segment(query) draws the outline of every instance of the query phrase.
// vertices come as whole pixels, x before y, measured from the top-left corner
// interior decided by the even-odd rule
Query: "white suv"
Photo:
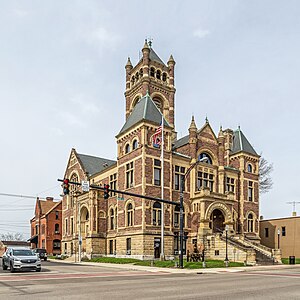
[[[32,252],[32,250],[20,248],[8,248],[6,252],[4,254],[2,258],[2,266],[3,270],[7,270],[9,267],[11,272],[15,272],[17,270],[35,270],[38,272],[42,271],[41,270],[41,261],[39,257],[37,257],[37,255]]]

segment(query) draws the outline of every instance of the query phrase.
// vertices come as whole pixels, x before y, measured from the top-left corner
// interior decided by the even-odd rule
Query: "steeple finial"
[[[132,64],[130,58],[129,56],[125,67],[132,67]]]
[[[189,130],[194,129],[196,132],[197,128],[194,118],[194,115],[192,115],[192,118],[191,123],[189,129]]]
[[[209,123],[207,115],[206,114],[205,123]]]

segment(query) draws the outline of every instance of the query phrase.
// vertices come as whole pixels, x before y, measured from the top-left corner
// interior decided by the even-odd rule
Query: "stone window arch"
[[[137,82],[139,79],[139,73],[138,71],[135,75],[135,78]]]
[[[248,163],[247,167],[247,171],[250,173],[254,172],[253,171],[253,168],[252,164]]]
[[[213,163],[211,156],[206,152],[201,152],[198,157],[198,160],[205,158],[207,158],[207,160],[205,161],[202,162],[205,163],[212,165]]]
[[[153,225],[157,226],[160,225],[161,225],[161,203],[157,201],[155,203],[154,201],[153,208]]]
[[[167,75],[164,71],[162,75],[162,79],[165,83],[167,80]]]
[[[129,143],[125,145],[125,154],[129,153],[130,151],[130,144]]]
[[[154,96],[153,101],[157,107],[162,113],[163,110],[163,100],[162,102],[161,98],[157,97],[155,97]]]
[[[142,67],[139,71],[139,74],[141,78],[143,75],[143,70]]]
[[[135,76],[133,75],[131,79],[131,82],[133,86],[135,82]]]
[[[255,230],[255,221],[254,214],[251,212],[250,212],[247,217],[247,232],[254,232]]]
[[[157,70],[156,74],[156,78],[160,80],[161,78],[161,71],[159,70]]]
[[[151,77],[155,77],[155,69],[156,68],[152,67],[150,69],[150,75]]]
[[[134,222],[134,210],[133,206],[131,202],[129,202],[126,207],[126,225],[129,226],[133,226]]]
[[[137,139],[134,139],[132,145],[132,150],[133,150],[137,149],[138,145],[138,143]]]

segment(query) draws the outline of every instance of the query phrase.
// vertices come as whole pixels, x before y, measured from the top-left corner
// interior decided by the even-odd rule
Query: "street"
[[[225,270],[218,273],[203,273],[181,274],[173,274],[162,271],[150,272],[129,270],[122,268],[117,268],[48,262],[43,262],[43,268],[41,273],[29,272],[20,272],[12,274],[8,271],[0,270],[0,299],[97,299],[200,299],[300,299],[300,266],[296,266],[280,269],[272,267],[262,270],[252,270],[241,272],[235,272],[232,268],[229,273]]]

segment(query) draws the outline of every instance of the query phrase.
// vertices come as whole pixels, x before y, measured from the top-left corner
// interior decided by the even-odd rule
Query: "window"
[[[59,224],[55,224],[55,234],[58,234],[59,232]],[[71,231],[72,231],[72,230],[71,229]]]
[[[265,237],[268,238],[269,236],[269,228],[265,228]]]
[[[142,67],[139,71],[140,77],[144,76],[143,75],[143,71]]]
[[[161,225],[161,203],[157,202],[154,202],[153,207],[153,225]]]
[[[116,206],[115,211],[115,229],[117,229],[118,221],[118,212],[117,214],[118,211]]]
[[[174,227],[177,228],[179,227],[180,221],[180,206],[178,205],[176,205],[174,211]],[[183,227],[185,227],[185,218],[184,207],[183,210]]]
[[[132,172],[134,172],[133,167],[133,162],[129,162],[131,163],[126,164],[126,188],[134,187],[133,186],[133,177],[134,173]]]
[[[126,253],[127,255],[131,255],[131,238],[127,238],[126,241]]]
[[[234,192],[235,190],[235,182],[234,178],[226,177],[226,191],[230,192]]]
[[[215,250],[215,256],[219,256],[219,250]]]
[[[53,249],[59,250],[61,248],[61,244],[60,240],[53,240]]]
[[[286,227],[284,226],[282,226],[281,233],[282,231],[282,236],[286,236]]]
[[[249,181],[248,184],[248,201],[252,201],[251,202],[253,201],[253,182]]]
[[[136,80],[137,82],[139,78],[139,73],[137,72],[135,76]]]
[[[250,164],[248,164],[247,167],[247,171],[250,173],[254,172],[253,171],[252,165]]]
[[[156,97],[155,98],[154,96],[153,101],[159,110],[162,112],[162,102],[160,98]]]
[[[152,66],[150,69],[150,76],[153,77],[155,76],[155,70]]]
[[[157,70],[156,74],[156,78],[160,80],[161,78],[161,71],[159,70]]]
[[[45,225],[44,223],[41,227],[41,234],[45,234]]]
[[[69,220],[65,219],[65,233],[67,236],[68,232],[68,221]]]
[[[138,141],[136,140],[134,140],[132,146],[132,148],[133,150],[137,148],[138,146]]]
[[[112,207],[110,210],[110,229],[113,230],[115,226],[114,225],[115,221],[114,210]]]
[[[161,184],[161,161],[156,159],[154,159],[154,185],[160,186]]]
[[[129,203],[127,207],[127,226],[133,226],[133,208],[132,203]]]
[[[165,82],[167,79],[167,74],[164,72],[162,76],[162,80]]]
[[[204,152],[199,155],[198,160],[200,160],[204,158],[208,158],[207,159],[206,161],[203,161],[203,163],[212,164],[212,160],[210,156],[209,154],[208,156],[208,154]]]
[[[185,167],[175,166],[174,179],[174,189],[176,190],[180,190],[180,186],[183,179],[184,181],[185,171]],[[185,185],[183,185],[183,192],[185,189]]]
[[[206,172],[198,171],[197,174],[197,189],[199,190],[203,187],[207,187],[211,190],[209,191],[213,191],[214,183],[214,175]]]
[[[67,252],[67,243],[65,243],[64,246],[64,251],[66,255]]]
[[[109,253],[111,256],[114,252],[113,245],[114,245],[114,241],[113,240],[109,240]]]
[[[134,85],[135,81],[135,77],[133,75],[131,79],[132,85]]]
[[[72,236],[74,232],[74,221],[73,216],[70,221],[70,226],[72,228],[70,228]]]
[[[114,190],[118,189],[117,188],[117,173],[110,175],[110,188]],[[116,192],[111,192],[111,196],[115,196],[116,194]]]
[[[75,173],[73,173],[70,178],[70,181],[77,182],[79,182],[78,175]],[[70,186],[70,190],[71,194],[76,191],[78,190],[78,186],[74,184],[71,184]],[[75,206],[74,205],[73,200],[73,196],[71,202],[71,207]]]
[[[58,220],[59,218],[59,212],[57,211],[55,211],[55,219]]]
[[[126,154],[130,152],[130,145],[128,144],[126,144],[125,148],[125,152]]]
[[[248,232],[254,232],[254,225],[253,214],[250,213],[248,216],[247,227],[248,225]]]

